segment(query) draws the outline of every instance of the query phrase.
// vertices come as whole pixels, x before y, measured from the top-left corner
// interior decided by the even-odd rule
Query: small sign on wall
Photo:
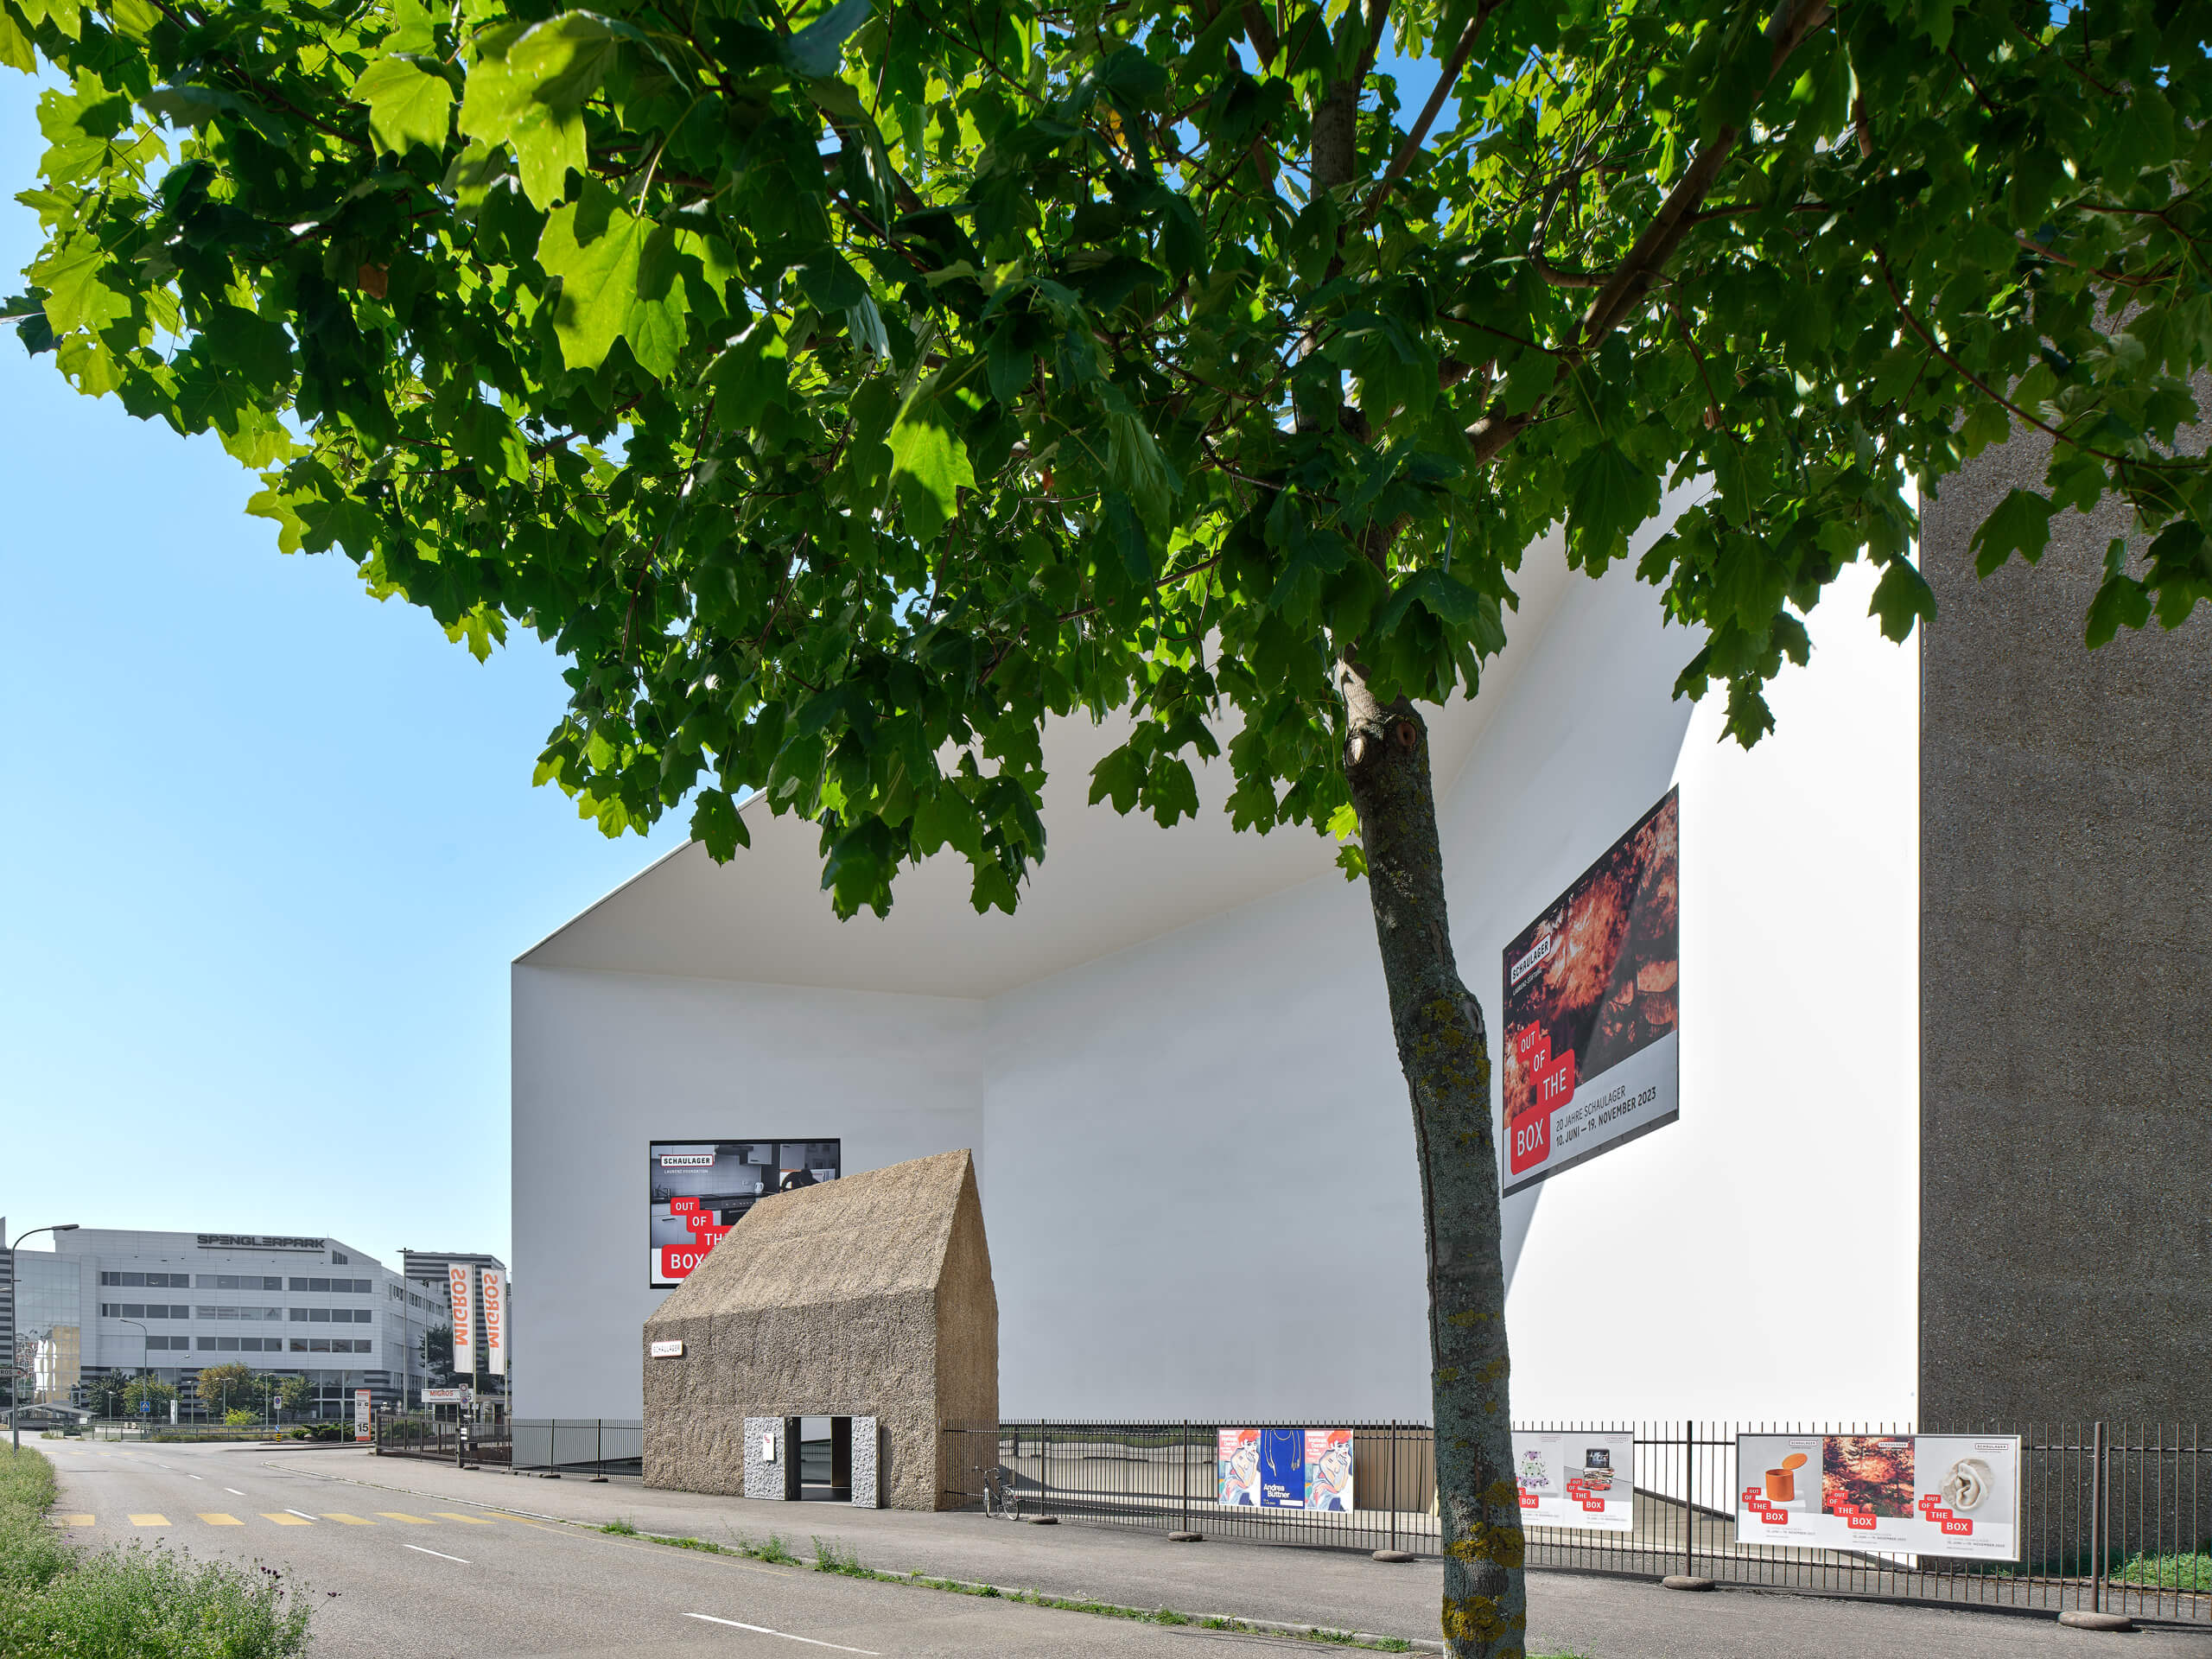
[[[776,1461],[776,1437],[771,1433],[763,1433],[761,1439],[761,1458],[764,1462],[770,1463]]]
[[[655,1340],[651,1344],[651,1357],[657,1358],[681,1357],[684,1354],[684,1344],[681,1339],[674,1340]]]

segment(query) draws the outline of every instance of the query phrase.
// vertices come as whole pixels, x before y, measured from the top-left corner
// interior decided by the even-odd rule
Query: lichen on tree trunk
[[[1491,1058],[1482,1011],[1459,977],[1452,948],[1426,726],[1408,701],[1378,703],[1354,666],[1341,676],[1348,721],[1344,766],[1357,815],[1396,1047],[1411,1098],[1421,1175],[1428,1290],[1437,1490],[1446,1566],[1440,1620],[1450,1652],[1465,1659],[1512,1659],[1525,1650],[1524,1539],[1512,1460],[1497,1154],[1491,1122]]]

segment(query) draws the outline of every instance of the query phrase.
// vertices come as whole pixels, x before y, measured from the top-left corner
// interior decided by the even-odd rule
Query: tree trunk
[[[1344,769],[1358,818],[1396,1048],[1411,1098],[1421,1184],[1428,1292],[1437,1488],[1446,1567],[1440,1624],[1451,1654],[1467,1659],[1518,1659],[1525,1643],[1524,1544],[1511,1451],[1498,1161],[1491,1116],[1491,1058],[1482,1012],[1459,976],[1450,938],[1426,726],[1408,701],[1381,706],[1353,667],[1342,674],[1348,721]]]

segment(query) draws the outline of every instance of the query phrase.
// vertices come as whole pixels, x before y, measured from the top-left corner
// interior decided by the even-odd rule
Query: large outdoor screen
[[[841,1173],[841,1143],[837,1139],[651,1141],[649,1181],[650,1284],[664,1289],[680,1283],[762,1195],[836,1179]]]
[[[1671,791],[1508,946],[1504,953],[1503,1090],[1505,1135],[1503,1191],[1510,1194],[1675,1119],[1678,1115],[1679,931],[1678,791]]]

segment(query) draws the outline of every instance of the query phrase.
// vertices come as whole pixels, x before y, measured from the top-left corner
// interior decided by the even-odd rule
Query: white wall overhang
[[[774,817],[758,797],[744,810],[752,844],[721,867],[695,841],[656,862],[515,959],[519,966],[651,974],[868,991],[985,999],[1333,871],[1333,844],[1301,826],[1285,826],[1265,836],[1235,831],[1223,805],[1234,785],[1226,756],[1196,767],[1201,812],[1165,830],[1141,812],[1124,817],[1087,803],[1092,766],[1127,735],[1124,719],[1097,725],[1081,718],[1052,720],[1045,734],[1046,857],[1033,868],[1015,915],[973,911],[966,861],[944,852],[898,875],[889,916],[837,920],[820,885],[819,830],[794,816]],[[1435,791],[1445,798],[1574,580],[1555,536],[1531,547],[1514,582],[1520,607],[1507,615],[1508,648],[1486,668],[1479,696],[1422,710],[1430,726]]]

